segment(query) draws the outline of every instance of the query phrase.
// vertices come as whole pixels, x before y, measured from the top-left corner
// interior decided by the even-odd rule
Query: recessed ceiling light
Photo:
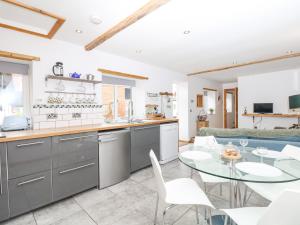
[[[142,53],[142,50],[136,50],[137,55],[138,54]]]
[[[84,32],[83,31],[79,29],[76,29],[75,32],[80,34]]]
[[[98,25],[102,23],[102,21],[100,17],[93,15],[90,17],[90,22],[96,25]]]
[[[189,35],[191,31],[189,30],[185,30],[183,33],[187,35],[188,33]]]

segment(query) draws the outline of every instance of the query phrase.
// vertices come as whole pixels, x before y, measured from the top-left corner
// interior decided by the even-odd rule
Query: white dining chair
[[[161,168],[157,159],[152,149],[149,154],[153,168],[154,173],[157,186],[157,192],[158,192],[156,205],[155,212],[154,225],[157,224],[157,218],[159,202],[161,201],[168,206],[163,210],[162,221],[163,225],[164,225],[165,216],[167,211],[173,207],[177,205],[188,205],[195,206],[196,210],[196,216],[197,224],[199,224],[199,219],[198,206],[203,206],[209,209],[210,213],[209,220],[211,225],[211,209],[214,209],[214,207],[206,195],[198,185],[195,181],[189,178],[181,178],[177,179],[167,182],[164,181],[162,174]]]
[[[230,209],[222,209],[227,215],[225,219],[224,225],[228,225],[228,216],[238,225],[300,225],[299,219],[300,197],[300,190],[295,190],[287,189],[279,195],[277,199],[272,202],[268,207],[249,207]]]
[[[247,196],[248,190],[247,188],[249,188],[263,197],[271,201],[273,201],[280,195],[283,190],[288,189],[295,189],[300,190],[300,181],[294,181],[296,182],[278,183],[262,183],[244,182],[246,186],[246,187],[244,195],[244,205],[246,204],[251,195]],[[299,159],[300,161],[300,148],[295,146],[290,145],[286,145],[281,152],[285,155],[292,158]]]
[[[213,184],[220,184],[220,193],[222,196],[222,183],[226,183],[229,182],[228,179],[221,178],[216,176],[210,175],[202,172],[198,172],[204,185],[204,189],[206,193],[207,191],[207,185],[208,183]],[[208,148],[212,146],[216,146],[218,144],[217,141],[214,136],[196,136],[194,142],[194,146],[204,147]],[[192,172],[193,174],[193,169]],[[192,174],[191,175],[192,177]]]

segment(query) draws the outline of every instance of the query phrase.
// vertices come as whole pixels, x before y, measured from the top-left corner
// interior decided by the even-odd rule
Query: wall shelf
[[[60,94],[68,94],[75,95],[73,94],[78,95],[96,95],[96,93],[91,93],[77,92],[62,91],[45,91],[45,93],[49,93]]]
[[[263,117],[278,118],[300,118],[300,114],[263,114],[253,113],[251,114],[242,114],[242,116],[251,117]]]
[[[88,83],[97,84],[102,83],[102,81],[90,80],[77,78],[73,78],[69,77],[61,76],[48,75],[45,77],[45,81],[48,81],[49,79],[58,80],[72,81],[77,82]]]

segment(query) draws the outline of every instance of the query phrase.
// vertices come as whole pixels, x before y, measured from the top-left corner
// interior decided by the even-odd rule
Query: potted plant
[[[214,112],[214,109],[213,108],[209,108],[210,115],[211,114],[215,113]]]

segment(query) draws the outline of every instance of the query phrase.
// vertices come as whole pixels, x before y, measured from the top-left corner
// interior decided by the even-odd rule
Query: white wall
[[[248,113],[253,113],[253,103],[274,103],[274,113],[288,113],[289,109],[288,100],[288,96],[296,94],[300,94],[300,70],[288,70],[284,71],[255,75],[243,77],[238,77],[239,99],[239,127],[248,128],[253,128],[252,118],[246,117],[241,116],[244,110],[244,107],[247,107]],[[283,126],[287,127],[292,125],[292,123],[297,123],[297,119],[277,118],[263,118],[262,123],[257,128],[264,129],[272,129],[276,126]],[[255,121],[259,121],[258,117]]]
[[[209,127],[216,127],[221,128],[223,125],[222,105],[223,103],[223,90],[222,83],[210,80],[205,79],[198,76],[192,76],[188,78],[189,100],[189,136],[192,137],[196,135],[196,130],[197,132],[196,126],[197,114],[198,116],[201,109],[202,108],[197,108],[196,105],[196,98],[197,94],[203,94],[203,88],[208,88],[217,89],[217,96],[221,96],[221,100],[217,101],[216,110],[216,114],[214,115],[208,115],[209,125]]]
[[[223,83],[222,87],[223,85],[223,89],[230,89],[238,87],[238,83],[237,82],[234,82],[230,83]]]
[[[91,51],[85,51],[83,46],[80,46],[54,39],[50,40],[29,35],[7,30],[1,30],[1,34],[0,49],[4,51],[8,51],[36,56],[40,57],[42,61],[32,62],[32,104],[45,102],[48,96],[44,91],[46,90],[44,78],[46,74],[52,74],[52,66],[58,61],[64,62],[65,75],[74,71],[84,74],[92,73],[101,79],[101,75],[96,68],[105,68],[119,71],[148,76],[150,80],[144,81],[137,81],[137,86],[133,92],[133,98],[135,102],[134,109],[137,116],[143,116],[145,111],[145,92],[149,92],[172,91],[172,83],[182,81],[186,79],[185,75],[172,71],[136,61],[126,58],[95,50]],[[98,96],[98,103],[100,103],[100,96]],[[96,91],[100,93],[99,89]]]
[[[176,84],[177,86],[176,94],[177,102],[177,109],[179,121],[180,121],[179,126],[179,139],[184,141],[188,141],[190,140],[189,129],[189,106],[188,101],[189,103],[189,99],[188,94],[189,96],[188,89],[188,83],[187,81],[185,82],[181,82]]]

